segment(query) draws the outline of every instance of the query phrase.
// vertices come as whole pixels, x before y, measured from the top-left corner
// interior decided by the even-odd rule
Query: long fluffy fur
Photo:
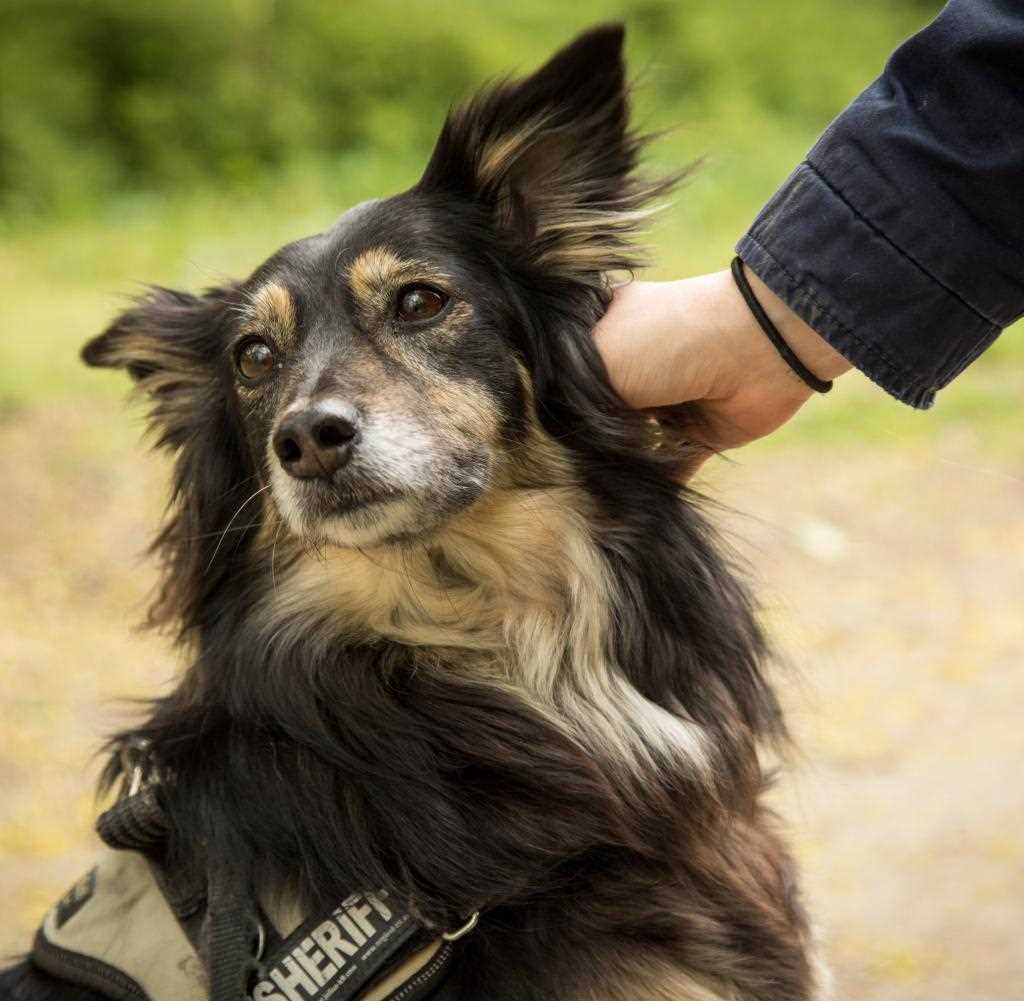
[[[180,685],[122,740],[144,737],[172,779],[163,790],[174,825],[171,863],[202,876],[204,843],[228,844],[265,890],[296,896],[309,911],[328,907],[356,887],[382,887],[413,903],[424,920],[445,928],[481,908],[481,926],[466,942],[442,998],[798,1001],[816,996],[816,982],[791,862],[759,797],[766,783],[757,747],[782,736],[780,710],[764,675],[767,648],[749,598],[691,494],[674,483],[680,446],[614,396],[589,334],[608,301],[607,273],[637,265],[630,238],[645,208],[666,186],[634,179],[639,139],[628,135],[619,28],[585,34],[527,81],[499,84],[451,115],[420,184],[401,198],[406,211],[456,227],[458,250],[488,273],[490,318],[524,373],[505,420],[506,472],[489,493],[418,546],[312,553],[287,537],[265,495],[266,463],[245,430],[246,418],[218,370],[226,327],[247,301],[242,288],[226,288],[197,298],[158,289],[85,350],[88,362],[127,367],[153,402],[158,441],[177,456],[169,521],[155,543],[166,573],[154,620],[174,623],[194,659]],[[20,999],[56,997],[23,971],[4,983]]]

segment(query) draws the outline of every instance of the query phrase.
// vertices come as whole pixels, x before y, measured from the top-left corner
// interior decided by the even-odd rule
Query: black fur
[[[791,864],[759,799],[765,783],[756,748],[783,735],[778,705],[762,673],[767,649],[748,598],[694,499],[672,479],[685,455],[670,438],[615,397],[590,336],[608,301],[607,273],[635,266],[630,213],[665,188],[634,179],[639,139],[628,134],[619,27],[604,27],[585,34],[527,81],[500,84],[450,116],[420,184],[403,195],[359,210],[327,233],[285,248],[245,283],[195,296],[158,289],[84,349],[86,362],[126,367],[152,401],[159,444],[176,455],[171,517],[154,545],[166,570],[153,621],[175,624],[194,661],[176,691],[155,703],[143,724],[117,739],[145,737],[173,780],[163,789],[174,825],[171,864],[203,871],[203,844],[227,845],[270,885],[296,891],[309,909],[327,908],[356,887],[384,887],[415,904],[424,919],[449,928],[476,909],[485,911],[442,995],[450,999],[663,998],[656,985],[674,970],[726,998],[796,1001],[816,994]],[[334,266],[383,241],[408,257],[438,260],[474,305],[474,339],[440,362],[454,384],[485,385],[508,449],[526,446],[532,421],[563,448],[593,510],[591,532],[613,581],[613,659],[645,699],[701,727],[711,747],[712,775],[701,777],[666,759],[642,775],[594,755],[538,711],[527,694],[444,664],[461,655],[349,632],[321,608],[307,610],[303,627],[272,643],[256,614],[279,574],[305,556],[298,547],[278,561],[258,539],[265,514],[238,508],[269,475],[263,443],[276,410],[240,399],[232,380],[228,347],[238,308],[268,276],[285,276],[304,332],[330,321],[354,339],[350,302],[338,299]],[[71,997],[23,967],[0,982],[19,1001]],[[514,155],[482,171],[489,149],[528,126],[536,130]],[[565,219],[592,218],[592,229],[559,227]],[[527,388],[514,379],[517,358],[530,374]],[[115,754],[106,780],[119,776]]]

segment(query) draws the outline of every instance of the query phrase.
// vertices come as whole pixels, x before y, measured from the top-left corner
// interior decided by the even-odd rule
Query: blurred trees
[[[198,185],[246,186],[296,160],[325,159],[366,147],[421,157],[436,133],[443,109],[485,79],[506,71],[529,68],[577,31],[603,18],[626,20],[634,66],[644,81],[642,99],[664,125],[715,114],[736,127],[764,127],[764,118],[798,119],[819,127],[876,74],[894,41],[921,25],[939,6],[937,0],[783,0],[586,0],[520,0],[516,3],[302,0],[0,0],[0,210],[8,217],[61,214],[118,192],[188,190]]]

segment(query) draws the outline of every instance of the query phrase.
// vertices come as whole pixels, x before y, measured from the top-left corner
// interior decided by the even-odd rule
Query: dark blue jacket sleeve
[[[855,366],[897,398],[916,407],[930,407],[936,393],[989,346],[1001,330],[1024,313],[1024,2],[1020,0],[951,0],[933,23],[895,50],[879,79],[839,116],[764,209],[737,246],[737,252],[754,272]]]

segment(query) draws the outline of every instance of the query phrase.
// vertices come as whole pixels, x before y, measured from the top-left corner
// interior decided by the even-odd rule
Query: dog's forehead
[[[327,232],[329,249],[328,253],[332,260],[332,267],[343,271],[351,264],[353,259],[371,243],[401,241],[404,228],[402,215],[393,211],[391,199],[374,199],[359,204],[346,211]]]
[[[405,195],[360,203],[347,211],[326,231],[291,243],[282,248],[259,269],[252,279],[253,286],[274,279],[312,289],[328,287],[346,279],[354,263],[368,252],[387,252],[397,259],[438,255],[443,252],[439,242],[431,238],[437,236],[429,208],[414,197]]]
[[[273,327],[298,333],[316,328],[347,329],[354,323],[374,322],[391,308],[402,286],[421,284],[438,287],[461,301],[484,301],[493,279],[486,243],[486,227],[481,226],[475,204],[451,199],[440,200],[413,189],[392,197],[362,203],[346,211],[330,229],[284,246],[253,274],[242,291],[255,327],[261,325],[260,319],[273,315]]]

